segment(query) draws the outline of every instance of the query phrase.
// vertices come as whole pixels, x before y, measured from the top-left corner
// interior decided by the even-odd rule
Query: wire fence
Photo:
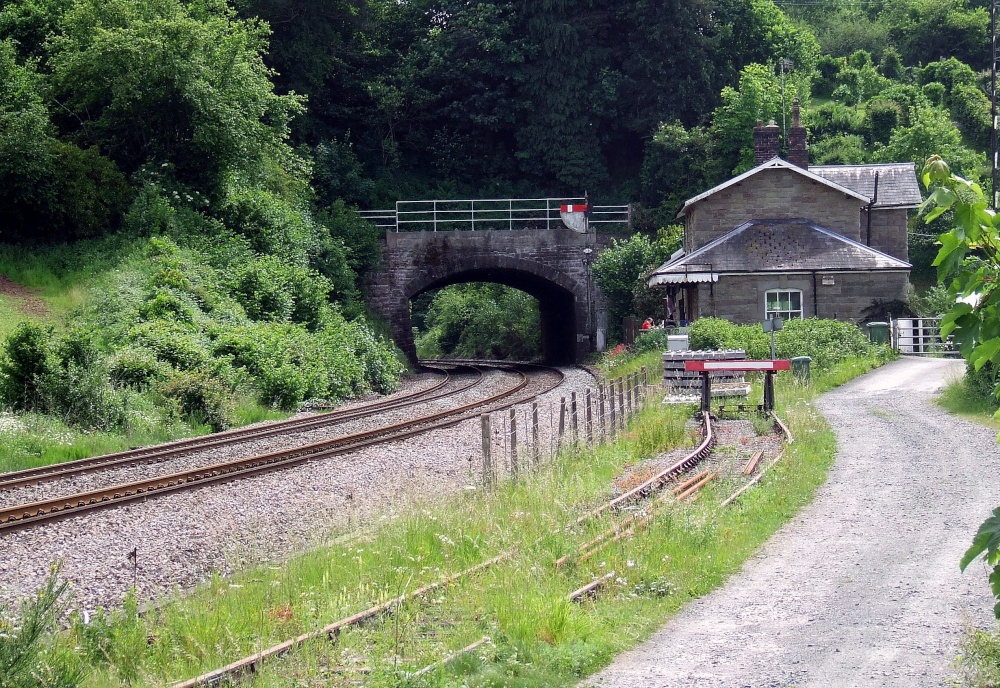
[[[651,389],[646,371],[645,367],[641,371],[587,388],[580,394],[573,392],[555,402],[540,405],[537,401],[481,415],[482,434],[481,479],[485,486],[494,487],[505,475],[516,481],[521,474],[555,458],[562,451],[593,447],[610,441],[627,426],[628,420],[640,410],[648,397]]]

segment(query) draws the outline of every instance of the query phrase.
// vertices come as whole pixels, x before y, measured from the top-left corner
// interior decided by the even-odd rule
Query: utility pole
[[[779,61],[779,66],[781,78],[782,121],[782,142],[784,147],[787,148],[786,121],[785,90],[785,69],[790,70],[794,68],[794,61],[782,57]],[[993,0],[994,6],[998,0]]]
[[[991,178],[992,182],[992,210],[997,210],[999,197],[998,192],[998,138],[997,93],[996,77],[997,73],[997,23],[998,0],[992,0],[990,14],[991,56],[991,87],[990,91],[992,127],[991,136],[992,172]]]

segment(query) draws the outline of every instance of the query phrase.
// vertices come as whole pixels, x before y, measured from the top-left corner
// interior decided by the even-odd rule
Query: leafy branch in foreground
[[[993,515],[981,525],[973,541],[972,545],[963,556],[960,563],[961,570],[964,571],[970,563],[982,555],[986,564],[992,567],[989,579],[991,590],[995,598],[1000,599],[1000,506],[993,511]],[[1000,619],[1000,601],[994,607],[994,615]]]
[[[946,163],[938,156],[932,156],[925,164],[921,180],[931,193],[921,208],[928,223],[950,209],[954,215],[954,227],[939,237],[941,247],[934,262],[937,267],[939,281],[946,284],[955,301],[942,318],[941,336],[946,339],[950,334],[958,344],[963,357],[977,371],[987,365],[996,366],[1000,363],[1000,292],[997,288],[997,277],[1000,272],[1000,217],[988,207],[987,199],[981,187],[952,173]],[[980,556],[991,569],[989,580],[994,598],[1000,600],[1000,507],[982,524],[960,563],[962,572]],[[1000,620],[1000,601],[994,607],[994,615]],[[994,396],[1000,388],[999,383],[994,389]],[[1000,419],[1000,411],[994,416]]]

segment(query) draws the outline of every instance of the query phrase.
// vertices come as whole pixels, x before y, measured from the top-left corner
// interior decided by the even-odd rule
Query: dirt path
[[[836,431],[839,449],[835,464],[815,500],[784,528],[722,588],[686,608],[639,648],[627,653],[585,684],[604,688],[698,686],[751,688],[892,686],[909,688],[951,685],[952,662],[965,627],[990,625],[992,604],[982,567],[975,563],[964,576],[957,564],[979,524],[1000,501],[1000,453],[993,431],[947,415],[930,400],[951,377],[962,374],[962,362],[904,358],[821,397],[818,407]]]
[[[11,297],[19,310],[26,315],[37,317],[46,317],[49,313],[48,307],[35,291],[13,281],[5,275],[0,275],[0,296]]]

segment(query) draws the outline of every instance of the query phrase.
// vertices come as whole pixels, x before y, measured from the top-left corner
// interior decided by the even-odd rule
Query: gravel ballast
[[[1000,459],[994,431],[946,414],[931,399],[951,379],[961,375],[964,364],[956,360],[902,358],[821,397],[817,406],[835,430],[839,450],[827,483],[818,490],[815,500],[779,532],[725,586],[686,607],[643,645],[621,656],[584,685],[605,688],[728,687],[741,688],[893,686],[915,688],[950,685],[958,644],[968,626],[987,627],[992,623],[992,603],[983,566],[976,563],[963,576],[957,565],[978,527],[1000,501],[997,488]]]
[[[224,575],[252,563],[273,562],[342,534],[356,532],[422,502],[431,501],[479,483],[482,437],[478,418],[453,427],[339,456],[208,488],[202,488],[55,522],[36,528],[0,535],[0,603],[14,603],[40,588],[54,561],[62,561],[62,574],[70,583],[73,608],[88,609],[118,606],[134,580],[141,602],[153,602],[174,591],[184,592],[216,573]],[[566,380],[559,388],[538,398],[541,409],[557,408],[560,397],[593,385],[593,378],[583,370],[565,368]],[[509,374],[488,373],[492,381],[476,390],[479,397],[510,387]],[[138,565],[133,568],[128,555],[135,548]],[[293,436],[287,440],[292,446],[303,438]],[[427,407],[412,410],[414,415],[427,412]],[[541,442],[548,442],[545,422]]]

